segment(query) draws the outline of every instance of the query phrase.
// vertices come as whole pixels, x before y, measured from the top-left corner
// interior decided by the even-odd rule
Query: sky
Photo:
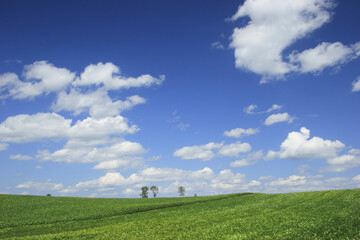
[[[178,196],[178,186],[185,186],[185,196],[248,192],[279,193],[360,188],[360,31],[358,27],[360,2],[351,0],[225,0],[158,0],[88,1],[2,0],[0,4],[0,194],[11,194],[98,197],[140,198],[141,186],[159,186],[158,198]]]

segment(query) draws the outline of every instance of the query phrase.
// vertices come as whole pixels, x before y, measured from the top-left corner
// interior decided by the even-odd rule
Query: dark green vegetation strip
[[[5,209],[10,214],[22,214],[23,219],[16,217],[8,223],[4,215],[0,217],[2,226],[0,233],[1,238],[52,239],[292,239],[360,239],[360,190],[342,190],[335,191],[283,194],[252,194],[243,196],[235,195],[228,195],[198,198],[129,199],[101,199],[55,198],[67,203],[61,206],[64,214],[54,205],[47,205],[43,202],[42,207],[30,204],[26,205],[40,218],[37,209],[43,213],[49,212],[50,219],[49,223],[29,225],[29,223],[40,222],[45,223],[47,218],[36,220],[27,209],[24,214],[14,204],[12,209],[6,209],[3,204],[3,197],[25,198],[21,196],[0,196],[1,212]],[[104,213],[111,213],[112,207],[119,213],[119,209],[128,209],[113,217]],[[56,201],[40,197],[28,197],[27,202],[34,198],[39,198],[34,203],[38,203],[42,201]],[[71,216],[65,206],[75,206],[79,207]],[[97,207],[104,211],[103,218],[92,219],[89,217],[100,216]],[[125,214],[130,208],[143,210],[129,214]],[[82,219],[87,216],[87,220],[78,221],[78,213],[83,213]],[[116,203],[124,205],[116,209]],[[81,200],[81,204],[74,204],[77,200]],[[136,208],[130,207],[131,204],[135,204]],[[149,211],[152,208],[156,210]]]

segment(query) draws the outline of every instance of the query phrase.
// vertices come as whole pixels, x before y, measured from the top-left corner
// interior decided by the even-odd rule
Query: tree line
[[[154,199],[156,197],[159,190],[160,189],[156,186],[151,186],[150,189],[146,186],[143,186],[141,189],[140,197],[141,196],[143,198],[148,198],[148,191],[151,190],[153,194]],[[184,197],[185,195],[185,187],[181,186],[178,188],[178,192],[180,197]],[[197,196],[196,194],[193,196]]]

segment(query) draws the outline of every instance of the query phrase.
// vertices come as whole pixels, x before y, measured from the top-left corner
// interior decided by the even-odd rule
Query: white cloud
[[[72,120],[63,118],[63,117],[55,113],[39,113],[32,115],[23,114],[7,118],[5,121],[0,124],[0,140],[4,142],[13,142],[20,143],[37,141],[46,138],[59,138],[57,137],[69,138],[69,144],[76,145],[82,144],[87,145],[92,145],[102,143],[110,136],[119,135],[132,134],[138,131],[140,129],[135,125],[129,126],[127,119],[121,116],[112,117],[108,117],[100,119],[87,118],[81,121],[77,121],[73,126],[70,126]]]
[[[109,136],[113,136],[118,135],[122,136],[126,134],[131,134],[136,133],[140,129],[135,125],[128,126],[128,119],[121,116],[114,117],[107,117],[100,119],[87,118],[81,121],[77,121],[67,132],[69,139],[68,145],[74,146],[79,145],[96,145],[100,143],[107,142]]]
[[[225,145],[219,149],[218,154],[219,156],[232,157],[238,157],[239,155],[239,153],[243,153],[251,151],[251,147],[250,144],[246,143],[242,143],[238,141],[237,142],[227,145]]]
[[[129,110],[136,105],[141,104],[146,102],[145,99],[137,95],[132,96],[128,97],[123,101],[119,100],[113,102],[108,95],[107,92],[99,88],[98,90],[87,94],[83,94],[75,90],[71,90],[71,93],[61,92],[58,96],[56,102],[52,105],[52,109],[57,112],[64,110],[74,112],[75,116],[83,112],[89,112],[90,116],[96,118],[101,118],[111,116],[115,116],[125,110]]]
[[[287,113],[279,113],[277,114],[273,114],[266,118],[264,124],[269,126],[270,125],[280,122],[286,122],[291,123],[294,119],[295,118],[291,116]]]
[[[36,158],[42,161],[47,161],[62,162],[73,163],[77,162],[81,163],[102,162],[108,162],[96,166],[96,169],[102,170],[109,169],[111,165],[112,161],[117,161],[117,168],[124,166],[122,161],[130,156],[140,155],[148,151],[139,143],[127,141],[123,141],[107,147],[96,148],[86,147],[66,147],[51,153],[45,150],[39,152]],[[123,168],[133,168],[139,166],[139,162],[132,162],[129,160],[130,165]]]
[[[341,172],[345,171],[350,168],[354,168],[360,166],[360,150],[358,149],[351,149],[348,153],[343,155],[334,157],[327,159],[328,166],[322,169],[319,170],[322,172]]]
[[[128,189],[125,189],[122,193],[126,195],[133,195],[138,193],[138,191],[136,191],[130,188],[126,188]]]
[[[86,154],[85,158],[88,162],[103,161],[108,161],[121,159],[122,157],[127,156],[139,155],[144,153],[147,152],[140,143],[127,141],[125,141],[118,143],[114,144],[109,147],[100,148],[96,148]]]
[[[276,152],[272,151],[269,151],[265,159],[272,159],[277,157],[285,159],[318,159],[316,158],[325,159],[337,157],[338,152],[345,148],[344,144],[337,140],[333,141],[329,140],[325,140],[319,137],[314,137],[310,139],[310,131],[304,127],[302,127],[299,132],[293,132],[289,133],[287,137],[280,146],[280,151]]]
[[[44,138],[65,137],[66,133],[70,126],[72,120],[66,119],[59,115],[54,113],[38,113],[33,115],[29,115],[23,114],[11,117],[8,117],[5,121],[0,124],[0,140],[6,142],[14,142],[16,143],[37,141]]]
[[[93,169],[98,170],[111,170],[120,168],[127,169],[135,169],[144,166],[144,159],[141,157],[121,157],[123,158],[113,160],[103,161],[102,161],[93,167]]]
[[[246,156],[247,157],[240,160],[234,161],[230,163],[230,166],[234,168],[237,167],[241,167],[248,166],[254,164],[261,159],[262,159],[263,155],[263,154],[262,150],[259,150],[259,151],[251,153]]]
[[[25,71],[24,75],[26,80],[37,79],[41,80],[40,84],[44,93],[48,93],[52,91],[58,91],[63,89],[72,82],[75,77],[75,74],[64,68],[58,68],[49,63],[45,61],[39,61],[29,65],[25,66]]]
[[[310,72],[315,72],[322,71],[324,68],[344,63],[354,58],[356,54],[352,48],[343,45],[342,43],[338,42],[333,43],[323,42],[314,48],[306,50],[300,53],[293,52],[289,57],[291,62],[298,65],[298,71],[303,73]]]
[[[111,173],[106,173],[106,175],[99,178],[95,180],[92,180],[83,182],[79,182],[79,183],[75,185],[75,187],[69,189],[75,189],[75,191],[78,189],[98,188],[110,187],[119,186],[125,185],[125,179],[120,173],[114,172],[109,172]]]
[[[284,178],[280,178],[271,182],[270,185],[271,186],[295,186],[302,185],[306,184],[307,180],[305,176],[301,176],[293,175],[285,179]]]
[[[120,173],[114,172],[106,173],[106,175],[94,180],[80,182],[74,186],[71,186],[62,191],[65,193],[77,192],[77,191],[86,189],[95,188],[120,187],[126,187],[131,189],[130,185],[131,186],[151,184],[163,182],[176,181],[190,181],[192,182],[209,180],[213,179],[214,175],[213,171],[209,168],[206,167],[200,170],[187,170],[167,168],[155,168],[151,167],[142,170],[129,176],[128,178],[124,178]]]
[[[19,160],[23,161],[32,160],[33,158],[33,157],[26,155],[18,154],[16,155],[11,155],[9,158],[9,159],[14,160]]]
[[[254,114],[254,110],[257,109],[258,106],[254,104],[253,104],[249,105],[249,106],[244,108],[243,111],[248,114]]]
[[[277,104],[273,104],[271,108],[269,108],[266,112],[268,113],[274,111],[279,110],[283,107]]]
[[[180,158],[188,160],[189,159],[199,159],[203,161],[207,161],[215,157],[217,155],[211,150],[221,148],[223,145],[223,143],[214,143],[212,142],[205,145],[186,147],[184,147],[175,151],[173,155],[176,157],[180,157]]]
[[[29,189],[40,191],[58,191],[62,189],[63,189],[63,184],[59,184],[50,182],[40,182],[32,181],[28,181],[26,182],[25,182],[16,186],[16,188],[20,188]]]
[[[88,65],[81,74],[80,78],[77,78],[73,83],[74,86],[86,86],[91,85],[102,86],[108,90],[115,90],[123,88],[127,89],[133,87],[148,87],[152,85],[159,85],[165,80],[165,76],[161,75],[159,79],[153,77],[149,75],[142,75],[136,79],[131,77],[127,78],[119,75],[120,71],[118,67],[113,64],[108,62],[104,64],[100,62],[96,65],[92,64]]]
[[[260,131],[257,129],[252,128],[244,129],[240,128],[236,128],[229,131],[225,131],[224,134],[224,135],[228,137],[239,138],[246,136],[257,134]]]
[[[3,95],[2,98],[10,97],[10,96],[14,99],[19,99],[32,98],[36,96],[40,95],[44,93],[48,94],[51,92],[58,92],[64,89],[72,82],[75,77],[75,74],[64,68],[57,68],[52,64],[45,61],[39,61],[24,67],[24,73],[25,81],[21,81],[16,74],[12,73],[7,73],[0,76],[1,81],[0,88],[1,92],[7,92],[7,94]]]
[[[235,191],[239,192],[244,191],[249,191],[249,188],[252,187],[261,185],[261,182],[254,180],[253,180],[249,182],[246,180],[246,175],[244,174],[238,173],[234,174],[231,170],[227,169],[221,171],[220,172],[216,178],[211,181],[210,186],[215,193],[235,192]]]
[[[263,82],[267,81],[269,77],[280,77],[294,69],[292,65],[283,61],[282,54],[283,50],[299,39],[304,37],[311,32],[319,28],[325,23],[330,20],[330,15],[329,11],[333,6],[332,1],[324,0],[307,0],[294,2],[293,0],[263,0],[253,1],[248,0],[241,5],[236,13],[231,19],[234,21],[242,17],[250,16],[249,24],[242,28],[235,28],[232,37],[231,47],[235,49],[236,68],[244,68],[256,73],[263,75]]]
[[[352,83],[353,89],[352,87],[352,92],[356,92],[360,91],[360,76]]]
[[[360,181],[360,175],[358,175],[353,178],[351,179],[354,181]]]
[[[247,152],[251,150],[251,146],[247,143],[241,143],[239,141],[228,145],[224,145],[224,143],[214,143],[212,142],[205,145],[186,147],[176,150],[173,155],[180,158],[185,160],[194,159],[199,159],[203,161],[208,161],[215,157],[237,157],[241,153]],[[218,152],[214,152],[217,148]]]

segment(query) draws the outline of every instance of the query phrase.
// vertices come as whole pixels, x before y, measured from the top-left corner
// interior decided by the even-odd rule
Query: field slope
[[[23,239],[360,239],[360,189],[352,190],[329,191],[285,194],[234,194],[204,197],[188,198],[125,199],[105,199],[52,197],[0,195],[0,238]]]

